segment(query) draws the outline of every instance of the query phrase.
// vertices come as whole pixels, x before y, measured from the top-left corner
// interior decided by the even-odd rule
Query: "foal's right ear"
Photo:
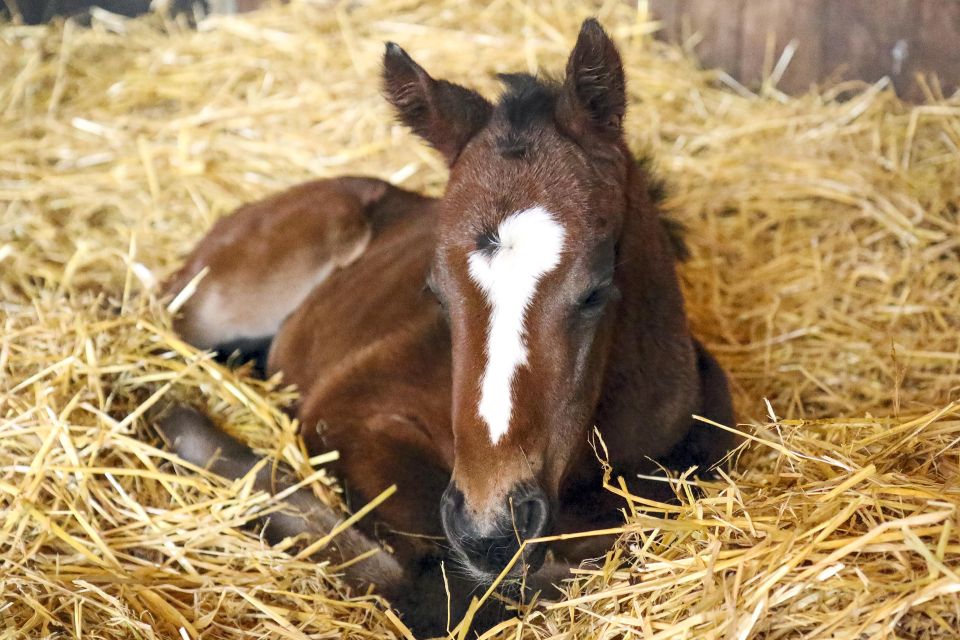
[[[417,134],[445,156],[448,165],[452,165],[468,142],[488,121],[493,109],[492,105],[479,94],[459,85],[442,80],[435,80],[400,47],[393,43],[387,43],[384,57],[383,86],[386,97],[396,110],[400,120]]]
[[[626,106],[625,80],[621,58],[616,46],[597,20],[592,18],[584,21],[576,43],[568,59],[566,74],[558,105],[558,118],[575,138],[591,133],[615,139],[621,135]]]

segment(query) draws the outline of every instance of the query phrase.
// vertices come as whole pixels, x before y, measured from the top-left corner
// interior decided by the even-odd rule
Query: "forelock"
[[[494,120],[503,129],[497,134],[496,147],[501,155],[511,158],[523,157],[532,143],[538,129],[544,124],[552,121],[559,92],[559,84],[553,81],[528,74],[500,74],[500,78],[506,86],[506,90],[500,98],[494,113]]]

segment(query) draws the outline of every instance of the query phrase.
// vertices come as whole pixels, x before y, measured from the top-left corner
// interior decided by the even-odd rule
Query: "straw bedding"
[[[681,505],[667,508],[626,496],[623,538],[607,557],[583,568],[562,601],[534,605],[495,632],[501,637],[794,638],[957,638],[960,601],[960,103],[929,83],[927,104],[901,104],[886,84],[842,86],[792,99],[775,91],[776,75],[755,95],[716,72],[699,71],[679,50],[650,40],[651,24],[619,0],[602,5],[496,0],[485,9],[462,1],[387,0],[333,5],[300,3],[247,16],[203,20],[196,31],[155,16],[129,22],[99,13],[92,26],[0,27],[0,602],[1,637],[180,638],[403,638],[403,628],[372,594],[348,593],[335,577],[336,569],[294,559],[237,527],[278,506],[262,494],[175,466],[151,434],[146,416],[154,403],[180,398],[202,406],[243,438],[298,467],[333,502],[336,485],[297,445],[295,426],[279,410],[292,391],[224,368],[177,339],[155,287],[213,221],[237,205],[310,177],[365,172],[438,194],[446,177],[439,158],[394,123],[377,91],[382,40],[397,40],[436,74],[496,92],[493,71],[560,69],[583,16],[598,13],[622,47],[629,77],[629,135],[634,148],[651,150],[671,187],[669,209],[688,226],[692,257],[682,271],[693,325],[729,370],[747,443],[733,471],[696,497],[680,482]]]

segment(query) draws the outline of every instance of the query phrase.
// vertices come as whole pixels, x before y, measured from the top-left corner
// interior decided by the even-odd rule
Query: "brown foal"
[[[300,401],[291,410],[299,419],[309,453],[340,451],[336,469],[350,504],[360,506],[395,483],[398,492],[325,552],[345,559],[385,544],[391,548],[345,569],[350,582],[376,585],[419,633],[441,632],[446,624],[447,597],[439,567],[450,569],[452,608],[461,614],[475,586],[490,584],[517,554],[522,540],[618,525],[622,520],[617,497],[602,489],[602,475],[588,436],[596,426],[606,444],[612,465],[639,494],[666,500],[666,484],[636,479],[659,468],[707,468],[721,460],[734,443],[728,433],[692,420],[695,413],[728,425],[734,420],[724,372],[689,332],[675,269],[678,248],[658,210],[655,182],[626,146],[622,128],[626,104],[624,73],[616,46],[595,20],[585,21],[560,83],[521,74],[502,76],[506,89],[495,105],[470,89],[432,77],[395,44],[386,45],[383,86],[401,121],[443,154],[451,170],[445,196],[434,200],[373,179],[351,177],[311,182],[242,208],[214,225],[167,287],[177,292],[203,268],[210,270],[184,308],[176,327],[192,344],[226,353],[236,350],[300,388]],[[245,475],[258,461],[249,449],[217,430],[201,414],[179,407],[162,420],[160,428],[181,456],[231,478]],[[603,553],[610,540],[603,538],[527,545],[505,583],[543,589],[582,559]],[[325,533],[337,522],[336,514],[303,489],[287,499],[294,509],[272,517],[266,531],[271,540],[306,532]],[[257,486],[275,492],[294,479],[273,482],[268,471],[257,478]],[[487,625],[504,613],[490,606],[477,620]]]

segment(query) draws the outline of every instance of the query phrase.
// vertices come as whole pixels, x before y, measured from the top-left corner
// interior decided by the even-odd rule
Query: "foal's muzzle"
[[[521,485],[514,488],[496,512],[482,517],[474,514],[466,503],[463,493],[452,482],[444,492],[441,502],[441,519],[445,534],[450,544],[471,571],[492,581],[504,569],[520,548],[521,541],[544,536],[549,528],[550,518],[549,502],[541,489],[527,485]],[[526,545],[523,555],[511,569],[510,575],[517,575],[526,567],[535,572],[542,564],[546,548],[542,544]]]

